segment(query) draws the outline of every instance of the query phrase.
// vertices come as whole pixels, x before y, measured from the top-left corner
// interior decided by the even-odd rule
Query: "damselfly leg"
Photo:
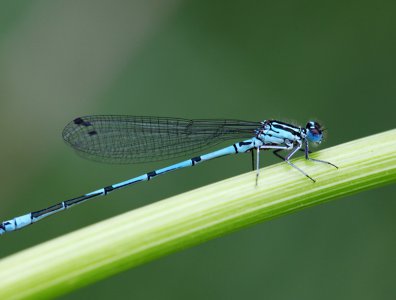
[[[309,153],[312,153],[309,150],[308,144],[307,140],[305,143],[305,147],[304,151],[305,153],[305,157],[306,159],[311,161],[318,162],[330,165],[336,168],[337,170],[338,168],[339,167],[330,162],[321,160],[315,159],[309,157]]]
[[[308,160],[316,162],[324,163],[332,166],[338,169],[338,167],[330,162],[321,160],[315,159],[309,157],[309,153],[312,153],[309,150],[308,142],[305,142],[305,146],[304,149],[301,149],[302,145],[301,144],[294,148],[290,154],[289,154],[285,157],[279,154],[280,151],[284,150],[288,150],[290,149],[281,148],[274,150],[273,153],[276,156],[285,161],[291,166],[296,169],[300,172],[305,176],[314,182],[316,182],[316,180],[314,179],[301,169],[291,162],[290,161],[291,157],[298,151],[304,151],[305,157]]]

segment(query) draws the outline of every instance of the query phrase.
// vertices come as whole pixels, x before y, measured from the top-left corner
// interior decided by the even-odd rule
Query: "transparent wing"
[[[260,122],[253,122],[237,120],[192,120],[177,118],[112,115],[97,115],[77,118],[65,127],[62,134],[65,141],[84,157],[104,162],[117,163],[136,163],[162,160],[190,154],[226,140],[250,138],[255,135],[255,130],[260,127]]]

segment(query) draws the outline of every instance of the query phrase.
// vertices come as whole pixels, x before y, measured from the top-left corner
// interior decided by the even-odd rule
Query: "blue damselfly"
[[[63,129],[63,139],[82,156],[99,161],[115,163],[130,163],[156,161],[183,156],[228,140],[240,140],[230,146],[168,166],[164,168],[155,170],[122,182],[116,183],[72,199],[64,201],[44,209],[13,218],[0,224],[0,234],[20,229],[56,213],[95,197],[105,195],[117,189],[143,181],[148,181],[159,175],[182,168],[194,166],[205,161],[226,155],[251,152],[253,158],[253,150],[257,151],[256,167],[257,171],[256,179],[257,183],[260,150],[273,150],[274,154],[282,159],[309,179],[314,182],[316,181],[289,160],[298,150],[304,150],[306,160],[328,164],[338,168],[330,162],[309,158],[309,142],[318,143],[322,141],[322,128],[316,121],[309,121],[304,128],[274,120],[266,120],[262,122],[255,122],[236,120],[190,120],[178,118],[125,116],[113,115],[99,115],[76,118]],[[290,152],[284,157],[278,153],[283,150]]]

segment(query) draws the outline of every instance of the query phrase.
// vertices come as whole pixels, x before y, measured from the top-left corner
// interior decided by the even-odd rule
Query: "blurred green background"
[[[42,208],[170,163],[166,162],[142,165],[109,165],[83,160],[64,144],[61,135],[62,128],[75,117],[90,114],[120,114],[168,116],[190,118],[234,118],[259,121],[270,117],[304,125],[311,118],[320,119],[329,130],[323,148],[390,129],[395,127],[396,71],[396,1],[181,1],[175,0],[125,1],[5,1],[0,4],[0,156],[1,202],[0,219],[6,219]],[[161,299],[395,299],[396,243],[395,186],[387,186],[312,208],[246,229],[145,265],[67,295],[64,299],[108,298]],[[146,204],[250,170],[250,155],[217,159],[195,168],[172,173],[146,184],[136,185],[48,219],[22,231],[0,237],[1,257]],[[262,153],[262,165],[277,162],[269,153]]]

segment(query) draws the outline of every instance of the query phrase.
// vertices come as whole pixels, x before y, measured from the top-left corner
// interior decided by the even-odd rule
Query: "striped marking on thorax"
[[[302,138],[301,133],[301,128],[293,125],[278,121],[274,120],[272,121],[270,121],[269,125],[270,125],[272,130],[277,131],[281,130],[288,132],[294,136],[299,137],[297,138]]]

